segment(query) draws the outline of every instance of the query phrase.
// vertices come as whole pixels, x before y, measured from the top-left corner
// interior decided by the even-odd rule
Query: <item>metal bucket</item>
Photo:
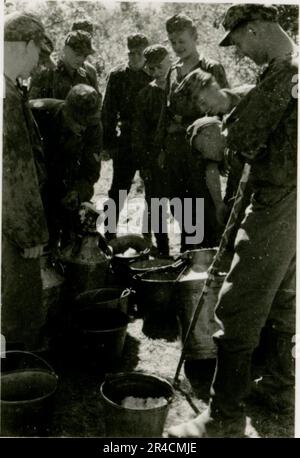
[[[187,252],[192,262],[192,266],[181,279],[177,286],[176,295],[176,308],[181,330],[181,337],[183,341],[187,331],[195,309],[197,307],[199,300],[207,275],[207,271],[211,264],[216,253],[217,249],[201,249]],[[219,330],[219,326],[215,320],[214,312],[218,297],[219,291],[225,278],[229,263],[228,256],[224,256],[219,274],[215,276],[215,280],[211,284],[207,294],[196,325],[193,331],[190,335],[185,354],[185,359],[210,359],[216,357],[216,346],[213,339],[213,334]]]
[[[172,385],[164,379],[153,375],[131,372],[133,373],[122,373],[109,376],[102,384],[100,390],[101,399],[104,407],[106,431],[106,437],[161,437],[171,401],[174,395],[174,391]],[[146,409],[134,409],[123,407],[121,404],[123,399],[128,396],[132,396],[136,398],[165,398],[165,403],[159,407],[155,407]]]
[[[131,276],[130,265],[136,261],[148,260],[150,251],[151,250],[147,249],[133,256],[124,256],[121,254],[117,254],[112,257],[111,262],[111,269],[114,277],[113,281],[119,285],[122,285],[127,287],[131,285]]]
[[[160,270],[170,269],[174,268],[177,266],[177,262],[173,259],[161,258],[157,258],[159,259],[152,259],[135,261],[130,264],[129,268],[132,276],[139,274],[142,274],[147,272],[162,271]]]
[[[77,344],[79,351],[88,364],[95,366],[98,364],[112,363],[118,360],[122,355],[129,319],[128,315],[117,309],[108,309],[96,307],[88,307],[79,310],[74,313],[75,335],[74,333],[75,340],[74,344]]]
[[[96,289],[88,291],[82,293],[76,298],[75,302],[76,308],[85,308],[96,307],[110,309],[118,309],[127,315],[128,311],[128,302],[131,292],[129,289],[115,288],[103,288],[101,289]]]
[[[1,361],[1,399],[0,403],[1,421],[1,436],[28,436],[37,435],[45,433],[50,420],[52,408],[53,396],[56,391],[58,382],[58,377],[48,363],[40,357],[28,352],[14,351],[7,351],[4,357]],[[35,364],[24,361],[24,358],[34,358]]]

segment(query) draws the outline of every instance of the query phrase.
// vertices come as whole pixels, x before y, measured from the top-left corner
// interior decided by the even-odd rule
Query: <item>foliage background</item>
[[[91,20],[94,24],[95,31],[94,38],[94,47],[96,51],[91,60],[96,67],[99,78],[100,88],[104,90],[106,77],[111,68],[126,60],[126,39],[127,35],[136,31],[145,33],[151,42],[168,44],[165,28],[165,22],[168,17],[179,12],[184,12],[193,18],[198,28],[198,39],[199,51],[208,57],[216,59],[223,63],[232,87],[239,84],[254,82],[257,74],[257,68],[249,59],[241,58],[231,48],[223,49],[217,46],[224,32],[221,23],[224,14],[229,5],[225,4],[191,3],[171,3],[139,1],[135,2],[121,2],[109,0],[72,1],[62,0],[58,1],[40,0],[5,0],[5,13],[21,10],[33,12],[40,15],[55,45],[54,59],[58,57],[64,42],[64,38],[75,20],[86,18]],[[293,38],[297,40],[298,30],[298,5],[279,5],[281,20],[283,26]]]

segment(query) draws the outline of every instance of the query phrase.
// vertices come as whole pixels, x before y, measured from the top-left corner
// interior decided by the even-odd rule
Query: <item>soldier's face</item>
[[[181,32],[174,32],[167,35],[171,44],[173,50],[177,56],[181,59],[187,58],[193,53],[195,52],[196,48],[196,42],[197,38],[195,33],[190,30],[185,30]]]
[[[261,38],[259,30],[254,23],[248,23],[240,27],[239,27],[231,33],[231,40],[238,50],[242,55],[247,57],[254,61],[257,65],[261,65],[266,62],[266,58],[262,44]]]
[[[34,71],[38,64],[41,50],[39,46],[32,40],[31,40],[27,43],[24,42],[24,51],[23,55],[24,59],[24,65],[20,75],[19,76],[25,79],[29,78],[29,77]]]
[[[213,115],[221,114],[223,110],[224,102],[224,96],[222,92],[220,87],[216,81],[214,81],[206,87],[200,90],[199,93],[194,95],[194,103],[197,109],[202,113]]]
[[[160,63],[156,64],[149,64],[148,67],[151,78],[152,77],[157,80],[162,81],[165,79],[168,72],[171,64],[169,56],[166,56]]]
[[[66,64],[71,68],[75,70],[79,69],[83,64],[86,59],[86,55],[81,53],[74,50],[70,47],[65,45],[64,50],[63,59]]]
[[[136,48],[133,48],[128,51],[128,55],[129,63],[130,68],[134,70],[139,70],[143,68],[145,63],[145,59],[143,54],[144,48],[140,47]]]

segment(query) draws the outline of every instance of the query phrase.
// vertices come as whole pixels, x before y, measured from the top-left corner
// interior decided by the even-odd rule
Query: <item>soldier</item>
[[[4,57],[5,91],[3,114],[3,159],[2,212],[2,289],[1,331],[9,346],[31,350],[38,350],[41,345],[41,329],[45,323],[47,310],[43,310],[42,299],[42,285],[39,259],[48,240],[48,231],[39,186],[38,178],[33,155],[31,134],[32,128],[32,119],[23,96],[17,85],[17,79],[27,79],[38,62],[41,51],[50,52],[46,44],[50,42],[40,21],[36,16],[29,14],[13,13],[5,17],[4,30]]]
[[[190,154],[190,150],[185,138],[186,129],[198,116],[206,114],[197,112],[187,99],[175,96],[175,91],[185,76],[195,69],[199,68],[213,74],[221,87],[227,87],[228,85],[223,67],[215,61],[199,56],[197,49],[197,30],[192,20],[184,14],[178,14],[167,20],[166,27],[170,43],[179,60],[171,68],[167,78],[166,93],[166,99],[161,116],[156,139],[157,144],[163,150],[160,161],[164,161],[170,177],[170,198],[176,197],[181,199],[184,209],[184,198],[190,198],[203,197],[205,201],[205,238],[202,246],[214,246],[216,242],[215,228],[217,224],[214,218],[214,207],[205,182],[205,172],[200,163],[196,166],[194,161]],[[181,251],[192,247],[186,244],[186,234],[183,220],[181,227]]]
[[[49,226],[51,248],[55,249],[57,242],[61,238],[62,246],[68,243],[76,231],[79,207],[82,202],[90,200],[93,195],[93,184],[99,179],[100,163],[99,155],[101,147],[101,131],[99,126],[100,112],[100,96],[95,89],[90,86],[80,84],[73,87],[69,92],[65,100],[47,99],[36,99],[30,101],[30,106],[40,129],[44,145],[45,160],[48,179],[43,194],[43,198]]]
[[[145,197],[148,208],[147,228],[150,233],[151,238],[151,204],[151,198],[159,198],[168,197],[167,180],[166,172],[158,165],[158,152],[155,148],[153,142],[165,96],[166,75],[169,70],[171,62],[168,51],[164,46],[158,45],[153,45],[148,47],[144,50],[145,64],[154,80],[138,93],[135,120],[133,124],[133,149],[138,158],[140,172],[144,182],[145,188]],[[160,255],[169,256],[168,236],[166,232],[166,221],[160,223],[160,233],[155,233],[158,251]],[[147,237],[145,233],[143,237]]]
[[[119,202],[119,190],[124,190],[129,192],[133,178],[138,168],[138,162],[135,153],[132,148],[132,130],[133,116],[136,105],[136,99],[139,91],[151,82],[151,78],[144,70],[145,59],[143,53],[144,49],[149,45],[148,40],[143,34],[134,34],[127,37],[128,55],[129,59],[127,64],[123,64],[113,69],[109,75],[103,103],[102,116],[104,140],[104,149],[113,159],[113,180],[109,194],[109,198],[115,202],[116,208],[116,220],[118,218],[124,202]],[[109,228],[105,235],[109,238],[114,237],[116,232],[116,228]]]
[[[211,392],[210,408],[193,420],[170,429],[170,435],[184,437],[215,437],[230,436],[237,437],[247,435],[244,402],[250,390],[251,355],[258,344],[261,331],[267,319],[271,320],[274,339],[267,362],[268,371],[255,386],[254,394],[278,414],[294,410],[294,364],[292,349],[295,330],[295,287],[296,221],[297,141],[297,104],[295,88],[298,72],[296,46],[279,24],[277,8],[273,6],[241,4],[232,6],[228,9],[223,24],[227,32],[220,45],[225,46],[233,45],[259,65],[267,65],[256,87],[242,100],[243,110],[234,110],[227,121],[228,134],[227,140],[230,156],[252,162],[252,184],[254,193],[235,241],[235,254],[228,274],[221,289],[215,314],[222,323],[222,330],[216,337],[218,348],[217,365]]]
[[[85,61],[88,56],[95,52],[92,46],[90,33],[80,30],[69,32],[66,38],[61,59],[57,63],[54,69],[46,68],[32,78],[29,96],[31,99],[46,98],[65,99],[70,89],[77,84],[87,84],[99,91],[96,70],[91,64]]]
[[[196,69],[184,78],[182,82],[175,91],[177,95],[182,95],[191,101],[197,111],[211,115],[216,117],[226,125],[226,120],[230,112],[239,104],[239,110],[243,110],[241,100],[256,86],[248,84],[233,88],[221,88],[215,79],[212,75],[199,69]],[[216,167],[217,163],[213,164],[211,160],[206,169],[206,180],[215,205],[217,214],[216,216],[218,221],[226,216],[226,209],[221,202],[221,191]],[[231,168],[227,181],[224,203],[230,207],[234,200],[242,170],[240,162],[235,169]],[[195,121],[188,129],[191,147],[194,143],[194,149],[200,153],[203,134],[202,127],[202,118]],[[240,213],[236,227],[238,228],[239,224],[243,218],[244,210],[250,204],[251,188],[250,183],[248,183],[244,198],[243,210]],[[211,140],[218,142],[218,132],[211,132]],[[232,249],[236,233],[234,233],[229,244]],[[217,189],[215,193],[212,188]],[[211,148],[215,147],[212,143]]]
[[[75,21],[72,26],[72,31],[82,30],[83,31],[88,32],[92,37],[94,32],[94,27],[92,22],[89,20],[77,20],[79,21]]]

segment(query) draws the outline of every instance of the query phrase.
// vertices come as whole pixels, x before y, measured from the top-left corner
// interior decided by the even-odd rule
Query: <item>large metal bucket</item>
[[[186,347],[185,359],[209,359],[216,357],[216,346],[213,339],[213,334],[220,329],[215,319],[214,311],[217,303],[219,291],[222,285],[226,275],[230,261],[230,255],[225,255],[221,267],[219,274],[215,276],[215,280],[212,283],[205,297],[205,300],[196,325],[194,329],[190,334],[189,340]],[[211,264],[216,253],[217,249],[200,249],[191,251],[188,254],[192,262],[192,266],[181,279],[177,286],[176,295],[176,308],[181,330],[181,337],[183,342],[185,337],[194,312],[198,304],[207,275],[207,271]]]
[[[0,403],[1,423],[1,436],[35,436],[46,433],[52,411],[52,407],[53,397],[56,391],[58,382],[58,377],[48,363],[40,357],[28,352],[8,351],[2,360],[1,381],[1,399]],[[34,358],[35,364],[22,361],[19,360],[28,357]]]
[[[172,385],[162,378],[152,375],[132,372],[133,373],[122,373],[109,376],[102,384],[100,390],[101,399],[104,407],[106,431],[106,437],[161,437],[171,401],[174,395],[174,391]],[[165,398],[165,403],[159,407],[155,407],[146,409],[134,409],[123,407],[121,404],[123,399],[128,396],[132,396],[136,398]]]
[[[74,329],[73,334],[74,340],[74,344],[78,349],[77,353],[83,363],[91,368],[101,371],[108,367],[117,363],[122,354],[124,346],[129,318],[125,313],[117,309],[108,309],[96,307],[87,307],[74,312]]]
[[[77,308],[85,308],[96,307],[110,309],[118,309],[127,315],[128,311],[128,300],[131,293],[130,289],[114,288],[102,288],[88,291],[82,293],[76,298],[75,303]]]

